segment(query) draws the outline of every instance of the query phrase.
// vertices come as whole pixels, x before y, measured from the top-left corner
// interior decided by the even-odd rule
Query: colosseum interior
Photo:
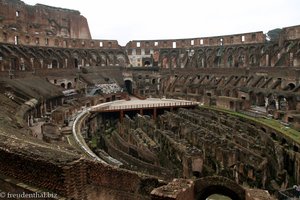
[[[215,194],[224,195],[226,199],[240,200],[280,199],[297,198],[297,187],[300,183],[300,25],[272,30],[272,37],[267,37],[262,31],[213,37],[161,40],[136,40],[128,42],[125,46],[120,46],[117,40],[104,40],[92,39],[87,21],[78,11],[39,4],[31,6],[19,0],[0,0],[0,138],[0,194],[21,193],[55,194],[47,199],[122,200],[140,200],[144,199],[163,200],[204,200]]]

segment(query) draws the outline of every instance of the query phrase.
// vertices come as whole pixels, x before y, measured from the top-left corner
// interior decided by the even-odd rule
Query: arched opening
[[[148,60],[144,62],[144,66],[150,66],[151,62],[150,64],[150,60],[149,62]]]
[[[78,59],[75,58],[74,61],[74,68],[78,68]]]
[[[68,82],[67,87],[67,89],[71,89],[72,87],[72,83],[70,82]]]
[[[131,94],[133,93],[132,88],[132,81],[130,80],[125,80],[125,87],[128,93]]]
[[[221,197],[218,195],[222,195],[220,196],[225,197],[226,200],[241,200],[241,199],[238,194],[237,194],[233,191],[226,187],[218,185],[211,185],[213,186],[209,186],[202,191],[201,193],[196,195],[196,199],[198,200],[215,199],[217,200],[217,198],[210,198],[213,197]]]
[[[276,141],[277,141],[277,137],[275,133],[273,131],[271,134],[271,138]]]
[[[222,62],[222,58],[217,56],[214,61],[214,65],[217,67],[221,67]]]
[[[11,68],[9,69],[13,70],[16,70],[18,65],[18,59],[14,57],[12,57],[11,60],[10,66]]]
[[[289,86],[289,90],[293,90],[295,88],[295,84],[293,83],[289,83],[288,86]]]
[[[199,178],[200,178],[201,174],[199,171],[193,171],[192,173],[194,177]]]
[[[282,137],[281,144],[282,145],[283,145],[287,144],[287,140],[283,138]]]
[[[156,79],[152,79],[152,84],[154,85],[156,83]]]
[[[248,63],[252,66],[255,66],[256,64],[256,59],[255,55],[251,55],[250,58],[250,62]]]
[[[65,83],[61,83],[61,87],[64,88],[65,88]]]
[[[58,68],[58,64],[57,60],[52,60],[52,68]]]
[[[269,106],[268,109],[271,110],[275,110],[276,108],[276,101],[274,99],[269,102]]]
[[[265,95],[262,93],[258,93],[257,96],[256,102],[257,106],[265,106]]]
[[[238,66],[236,67],[243,67],[244,65],[245,60],[245,56],[243,54],[239,56],[238,59]]]
[[[227,60],[227,66],[229,67],[233,67],[233,59],[232,55],[230,55]]]

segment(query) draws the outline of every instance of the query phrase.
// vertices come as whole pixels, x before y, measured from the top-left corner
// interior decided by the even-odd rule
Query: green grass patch
[[[290,127],[287,127],[282,124],[277,120],[266,118],[261,117],[257,118],[250,116],[246,115],[242,113],[237,112],[221,108],[214,107],[210,106],[201,106],[199,107],[217,111],[218,111],[229,114],[235,116],[253,121],[264,125],[268,127],[272,128],[286,136],[293,140],[297,143],[300,144],[300,132]]]
[[[92,137],[91,142],[91,148],[96,148],[97,146],[97,138],[96,137]]]

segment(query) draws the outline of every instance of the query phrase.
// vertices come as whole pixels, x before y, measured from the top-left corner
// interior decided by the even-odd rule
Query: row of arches
[[[161,49],[159,52],[159,60],[153,58],[154,62],[154,66],[159,66],[163,68],[189,67],[191,68],[220,67],[224,67],[269,66],[300,66],[300,54],[298,51],[300,47],[300,41],[298,45],[293,45],[293,48],[286,48],[292,45],[292,42],[287,42],[284,46],[280,47],[277,43],[237,46],[228,46],[204,47],[192,49]]]
[[[22,46],[8,45],[1,45],[0,48],[0,67],[1,71],[11,70],[15,70],[26,71],[34,69],[57,68],[77,68],[84,65],[89,66],[125,66],[127,62],[127,57],[123,50],[112,50],[107,52],[102,50],[92,49],[65,49],[47,48]]]

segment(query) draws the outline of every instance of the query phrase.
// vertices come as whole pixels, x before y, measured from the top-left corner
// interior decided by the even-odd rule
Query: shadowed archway
[[[196,200],[204,200],[208,197],[214,194],[218,194],[226,196],[234,200],[245,200],[245,190],[240,185],[229,179],[225,177],[217,176],[210,176],[212,177],[207,177],[201,178],[195,181],[195,194]]]
[[[125,80],[125,87],[127,91],[129,94],[133,94],[132,81],[130,80]]]

